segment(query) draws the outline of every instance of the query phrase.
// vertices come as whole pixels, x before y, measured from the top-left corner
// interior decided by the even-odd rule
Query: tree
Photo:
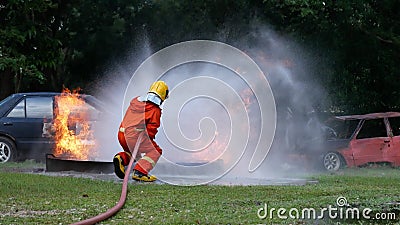
[[[149,45],[152,52],[181,41],[196,39],[210,39],[229,42],[243,39],[251,30],[253,21],[263,24],[270,24],[276,31],[284,36],[288,35],[310,51],[309,55],[315,56],[309,66],[313,67],[311,77],[325,87],[331,100],[331,109],[347,113],[358,113],[376,111],[399,110],[400,104],[399,77],[400,65],[397,61],[400,57],[400,0],[362,0],[342,1],[296,0],[233,1],[225,0],[198,0],[194,1],[170,0],[141,1],[137,0],[93,0],[89,1],[65,0],[40,0],[33,1],[11,0],[0,4],[0,93],[1,99],[13,92],[48,90],[59,91],[63,85],[70,87],[85,87],[100,77],[112,62],[124,62],[132,49],[139,49]]]
[[[9,0],[6,4],[2,4],[0,12],[1,23],[5,25],[0,30],[0,44],[1,48],[0,69],[0,80],[1,86],[0,97],[3,98],[11,93],[30,89],[32,84],[43,84],[47,79],[45,71],[54,71],[60,62],[60,42],[52,36],[51,26],[54,22],[52,14],[57,5],[52,2],[47,0],[33,1],[27,1]]]
[[[396,62],[400,55],[400,24],[397,19],[400,13],[398,0],[375,1],[371,0],[365,1],[361,0],[345,1],[325,1],[307,0],[297,1],[287,0],[277,1],[263,1],[265,18],[281,30],[292,34],[299,41],[317,52],[320,57],[317,71],[320,82],[325,84],[332,101],[331,108],[348,113],[361,113],[375,111],[398,110],[400,103],[399,93],[395,87],[399,85],[399,77],[400,65]]]

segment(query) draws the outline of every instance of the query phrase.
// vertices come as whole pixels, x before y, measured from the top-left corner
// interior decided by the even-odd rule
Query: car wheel
[[[0,163],[3,163],[9,161],[14,161],[16,157],[16,148],[14,142],[8,138],[4,137],[0,137]]]
[[[328,152],[323,158],[323,164],[325,169],[329,171],[336,171],[340,169],[343,163],[342,162],[341,158],[339,154],[334,152]]]

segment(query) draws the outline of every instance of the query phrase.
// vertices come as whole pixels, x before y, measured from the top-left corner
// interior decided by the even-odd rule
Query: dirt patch
[[[41,173],[45,172],[45,168],[26,168],[10,167],[0,168],[1,173],[2,172],[6,172],[23,173]]]
[[[36,163],[32,164],[26,163],[15,163],[6,166],[4,165],[0,165],[0,171],[3,172],[26,173],[35,174],[39,174],[48,176],[67,177],[83,178],[87,179],[109,181],[118,183],[122,183],[123,180],[118,178],[114,173],[94,173],[71,171],[66,171],[52,172],[46,171],[45,164],[40,164]],[[315,184],[319,182],[315,180],[303,179],[288,179],[283,178],[247,179],[242,183],[238,182],[237,178],[224,178],[226,179],[216,180],[209,184],[214,185],[221,185],[225,186],[246,185],[298,185]],[[162,176],[160,175],[155,183],[158,184],[164,184],[169,183],[177,185],[185,185],[189,184],[200,183],[200,181],[197,181],[198,177],[189,176],[169,177]],[[142,182],[137,182],[131,179],[130,179],[129,183],[142,184],[147,184]]]

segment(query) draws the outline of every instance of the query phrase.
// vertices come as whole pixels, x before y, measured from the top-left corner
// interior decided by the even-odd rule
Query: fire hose
[[[141,132],[138,138],[130,161],[124,177],[120,199],[118,203],[116,205],[105,212],[94,217],[81,221],[71,224],[74,225],[89,225],[97,223],[106,219],[112,216],[120,210],[123,206],[126,200],[128,183],[131,169],[140,145],[144,132]]]

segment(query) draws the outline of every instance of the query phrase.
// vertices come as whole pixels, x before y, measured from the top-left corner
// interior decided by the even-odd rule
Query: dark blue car
[[[62,93],[46,92],[38,92],[36,93],[18,93],[10,96],[0,102],[0,162],[17,161],[28,159],[34,159],[38,161],[44,161],[46,154],[51,153],[55,143],[53,136],[49,133],[47,125],[51,124],[54,118],[55,108],[55,96],[59,95]],[[100,115],[101,109],[105,108],[103,104],[91,95],[81,95],[81,98],[85,100],[86,104],[96,115]],[[95,120],[96,118],[91,118]]]

